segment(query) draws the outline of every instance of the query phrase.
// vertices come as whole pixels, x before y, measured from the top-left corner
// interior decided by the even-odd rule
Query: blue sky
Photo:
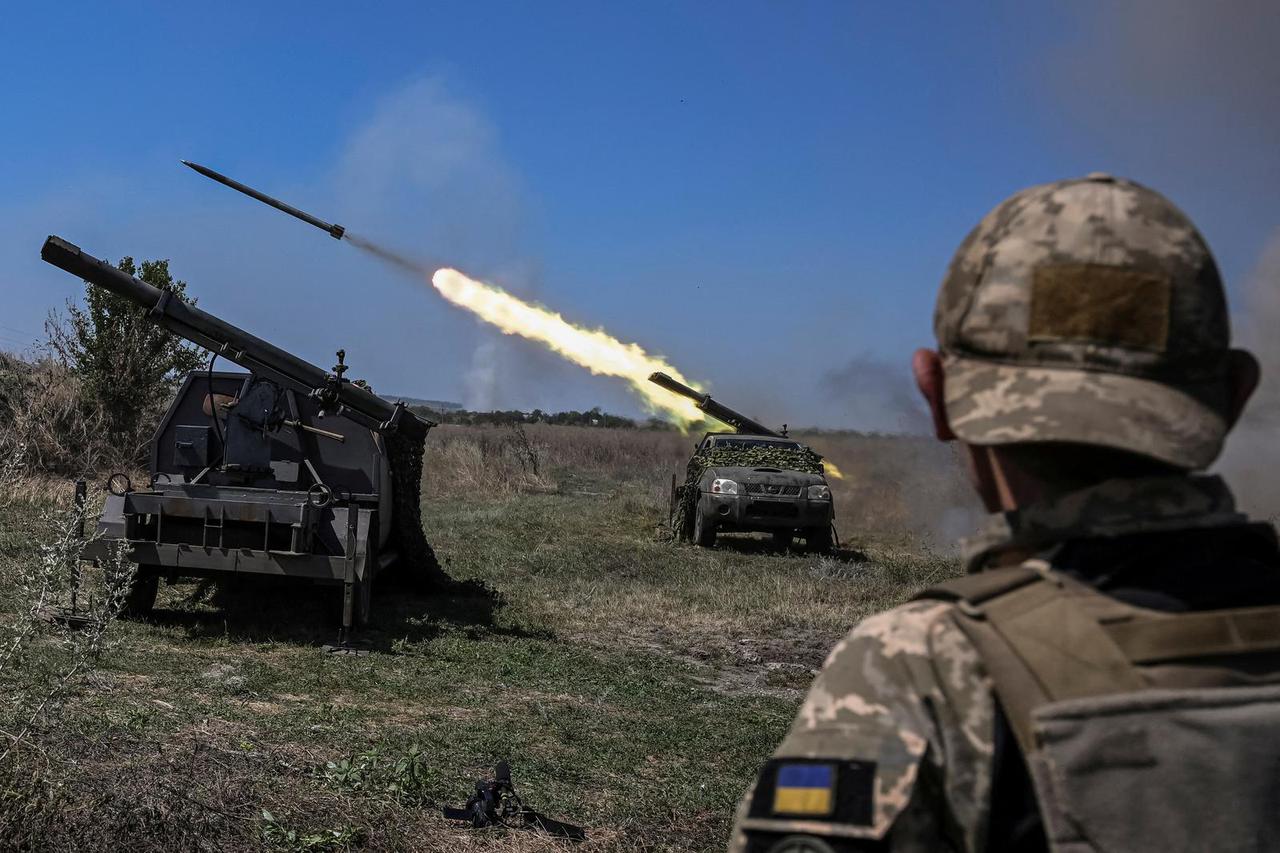
[[[0,41],[0,294],[0,346],[19,349],[37,337],[46,313],[79,293],[78,282],[38,261],[40,241],[55,232],[100,256],[167,257],[205,308],[325,366],[340,345],[377,390],[503,407],[590,408],[639,413],[625,388],[482,328],[423,287],[296,222],[216,186],[177,164],[182,157],[207,164],[363,235],[490,280],[664,355],[722,397],[772,421],[889,429],[913,426],[901,387],[911,349],[930,342],[932,301],[951,251],[982,214],[1020,186],[1100,169],[1130,175],[1167,193],[1202,226],[1244,311],[1249,282],[1280,221],[1280,76],[1272,47],[1280,36],[1273,4],[1241,1],[1229,16],[1194,0],[1129,0],[1117,3],[572,3],[225,3],[202,9],[182,4],[30,4],[8,9]]]

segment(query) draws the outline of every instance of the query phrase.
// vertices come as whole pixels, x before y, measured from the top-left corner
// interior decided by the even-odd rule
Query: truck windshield
[[[794,441],[760,438],[719,437],[712,440],[711,446],[717,448],[755,448],[759,447],[778,448],[793,450],[802,450],[802,445]]]

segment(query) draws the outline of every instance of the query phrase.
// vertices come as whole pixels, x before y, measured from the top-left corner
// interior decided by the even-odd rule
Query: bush
[[[23,447],[22,468],[27,473],[75,476],[104,469],[120,460],[108,437],[103,413],[99,405],[86,394],[83,382],[69,369],[48,358],[31,361],[0,352],[0,446]]]
[[[107,445],[118,459],[142,463],[154,426],[178,379],[203,364],[204,352],[149,321],[141,307],[104,289],[87,284],[83,307],[69,301],[63,313],[53,312],[46,323],[47,351],[79,380],[82,397],[100,416]],[[124,257],[117,268],[194,305],[186,295],[186,283],[172,277],[167,260],[144,261],[137,266],[131,257]]]

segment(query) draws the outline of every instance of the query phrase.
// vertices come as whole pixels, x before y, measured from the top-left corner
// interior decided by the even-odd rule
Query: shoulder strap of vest
[[[1123,651],[1094,617],[1078,605],[1080,594],[1099,594],[1051,570],[1043,561],[1029,561],[1018,567],[996,570],[962,578],[926,592],[924,597],[956,600],[961,613],[956,622],[978,649],[1024,755],[1034,750],[1030,717],[1037,706],[1058,700],[1139,689],[1145,684]]]
[[[962,576],[932,586],[915,595],[915,599],[929,599],[955,602],[963,606],[978,606],[988,600],[1028,584],[1042,579],[1042,574],[1025,565],[1020,565],[987,570]]]
[[[1024,755],[1032,749],[1031,716],[1036,706],[1060,700],[1144,689],[1147,685],[1136,665],[1202,657],[1280,650],[1280,606],[1172,614],[1126,608],[1141,617],[1102,621],[1082,603],[1091,598],[1106,597],[1091,587],[1054,571],[1042,560],[1031,560],[1020,566],[992,570],[956,579],[926,590],[918,597],[954,601],[958,608],[957,623],[979,651]]]
[[[1157,615],[1143,619],[1118,622],[1105,625],[1107,631],[1129,659],[1137,664],[1150,664],[1217,655],[1226,656],[1280,650],[1280,606]]]

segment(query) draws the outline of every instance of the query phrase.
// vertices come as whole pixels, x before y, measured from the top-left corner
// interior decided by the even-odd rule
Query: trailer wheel
[[[702,510],[696,509],[694,516],[694,526],[693,537],[695,544],[701,547],[709,548],[715,545],[717,535],[715,522],[706,520]]]
[[[152,567],[139,565],[132,580],[120,615],[127,618],[144,618],[150,615],[153,610],[158,591],[159,573]]]

